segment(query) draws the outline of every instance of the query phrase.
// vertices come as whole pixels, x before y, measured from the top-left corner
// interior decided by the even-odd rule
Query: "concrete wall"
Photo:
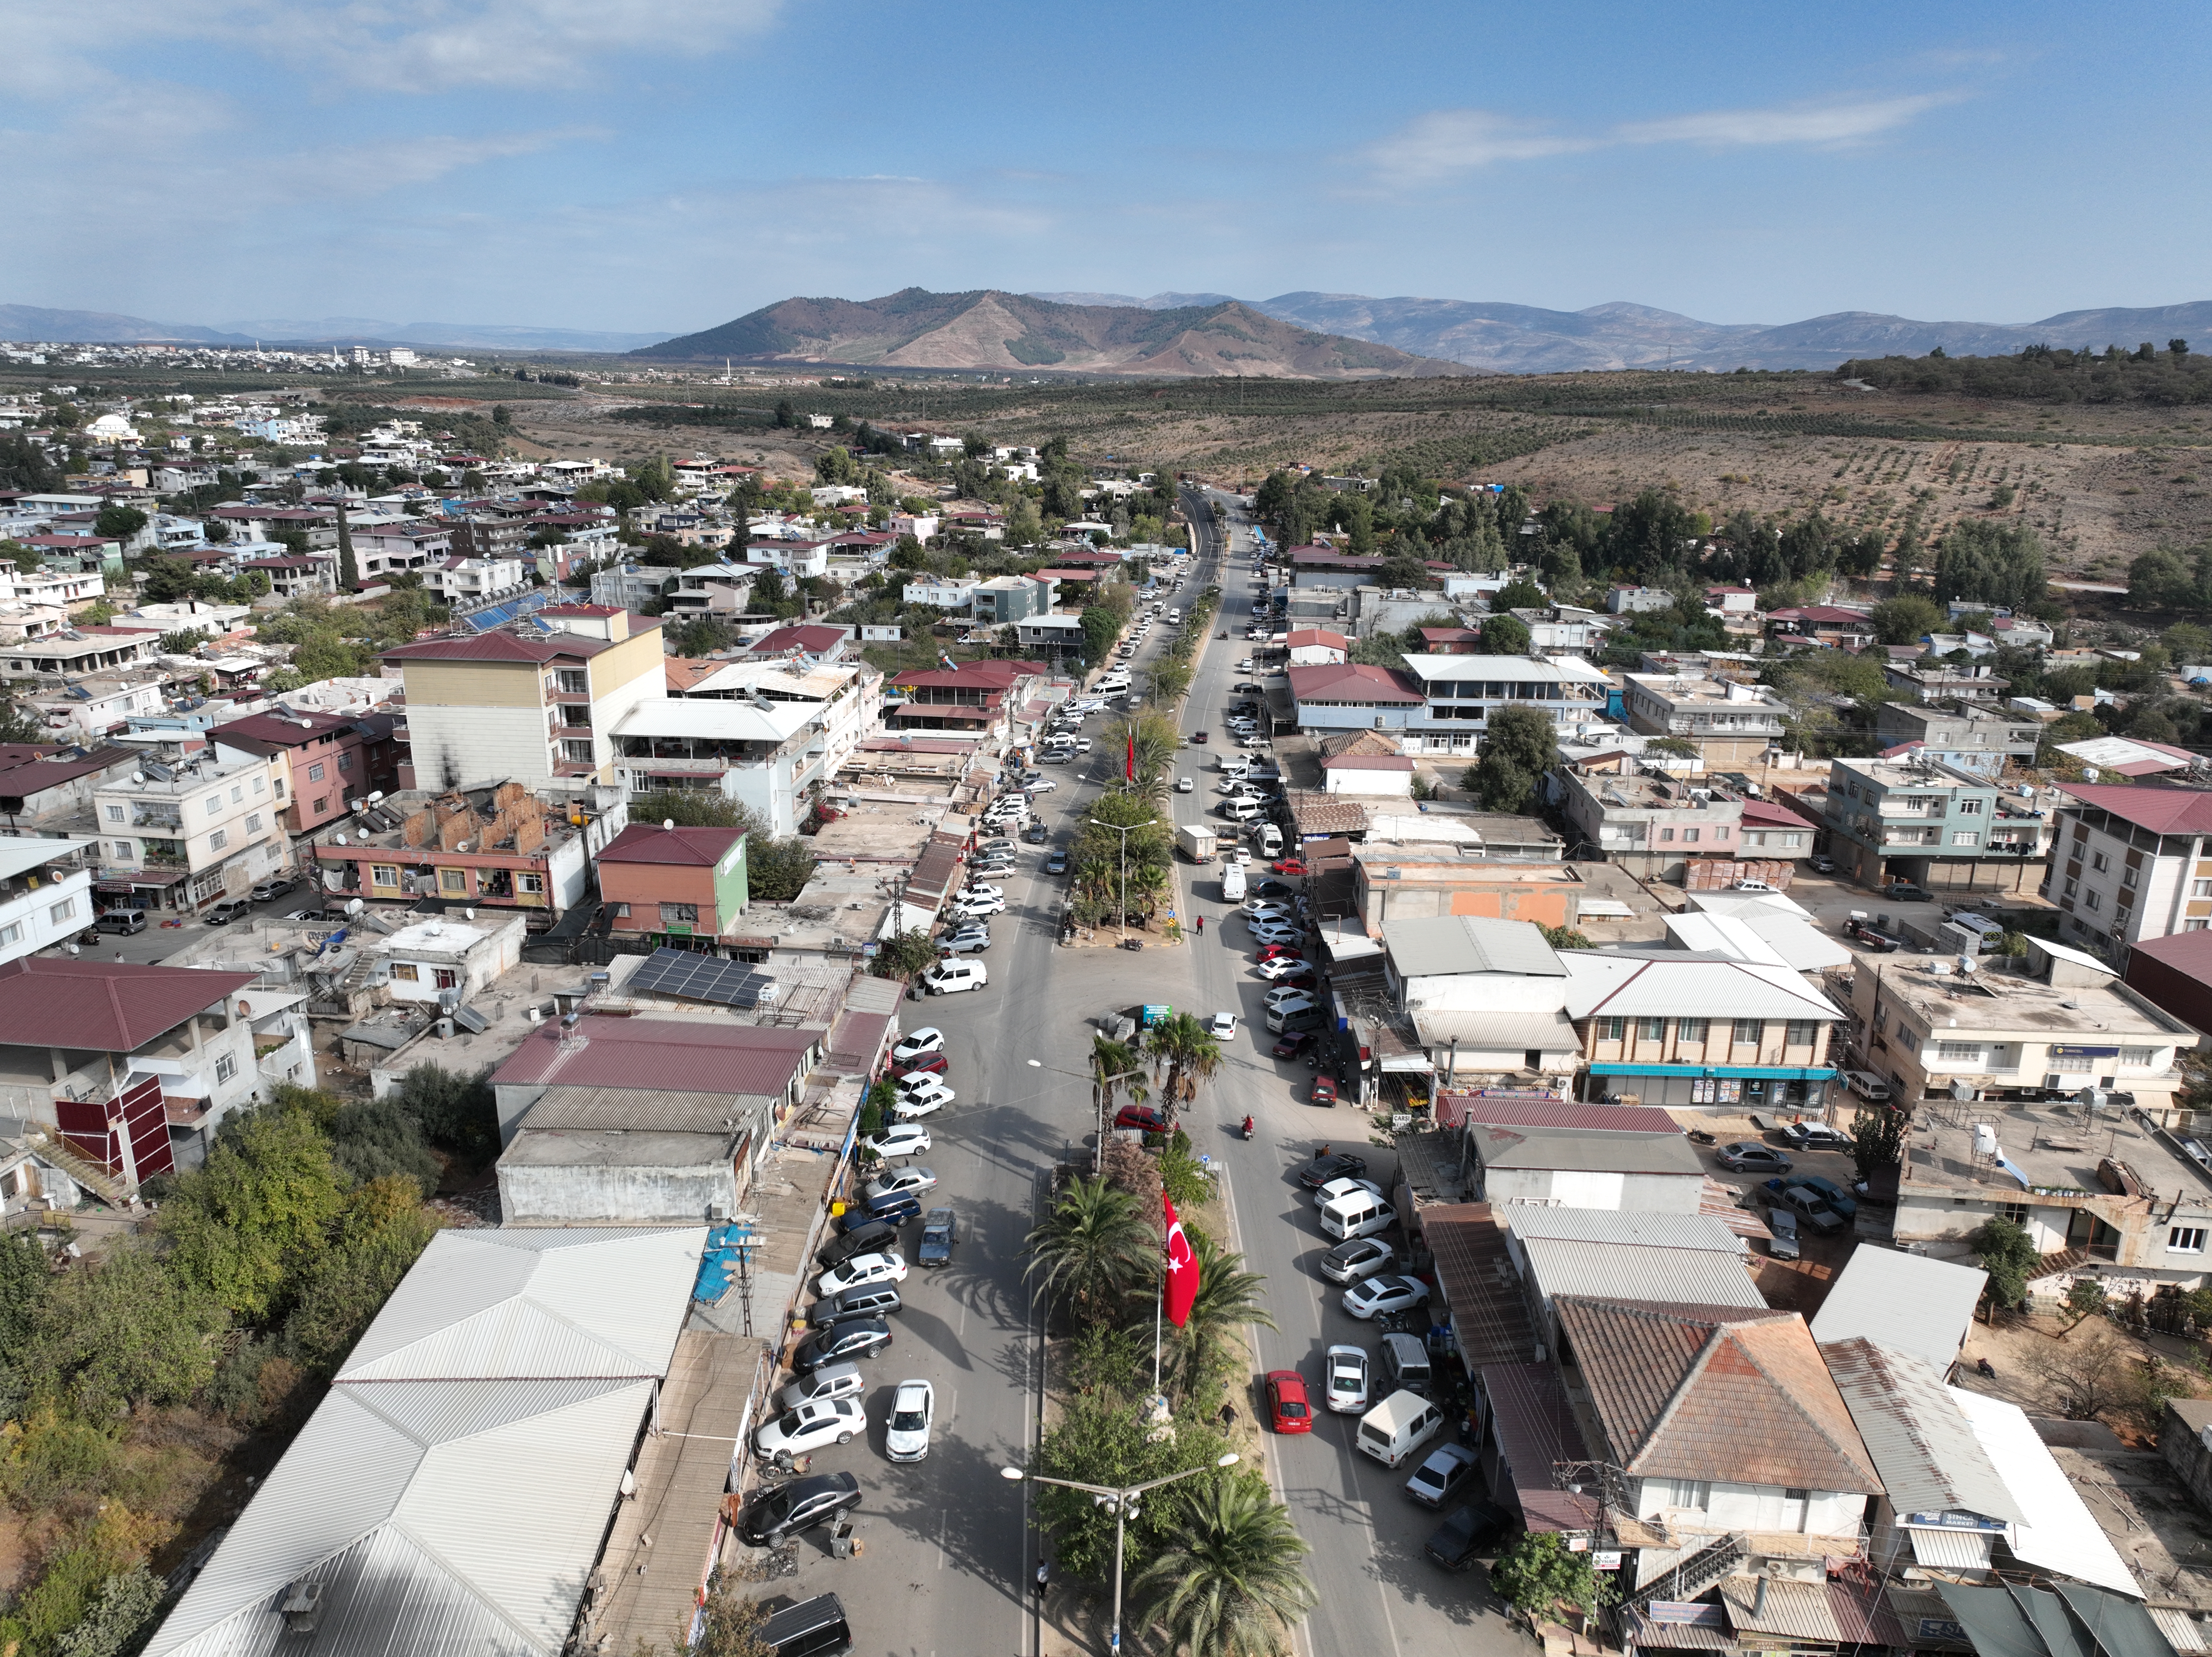
[[[598,1141],[606,1136],[579,1132],[538,1132],[525,1129],[517,1135],[496,1169],[505,1224],[700,1224],[713,1207],[734,1214],[739,1195],[728,1148],[719,1138],[702,1135],[629,1135],[662,1150],[662,1156],[634,1162],[570,1162],[559,1156],[559,1141]],[[680,1145],[688,1142],[701,1161],[681,1160]],[[554,1152],[552,1160],[538,1160],[544,1152]]]
[[[1604,1211],[1680,1214],[1698,1214],[1702,1195],[1702,1176],[1525,1168],[1493,1168],[1484,1171],[1484,1199],[1492,1203],[1518,1201]]]
[[[2164,1406],[2157,1433],[2158,1450],[2201,1508],[2212,1512],[2212,1449],[2204,1442],[2204,1431],[2212,1429],[2212,1410],[2199,1400],[2168,1401]]]

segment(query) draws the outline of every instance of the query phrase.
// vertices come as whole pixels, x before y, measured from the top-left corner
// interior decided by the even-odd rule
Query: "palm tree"
[[[1258,1324],[1272,1329],[1276,1326],[1262,1302],[1267,1280],[1264,1275],[1246,1269],[1243,1255],[1226,1251],[1203,1231],[1185,1226],[1199,1269],[1199,1285],[1183,1327],[1172,1332],[1177,1377],[1186,1398],[1197,1392],[1246,1326]]]
[[[1134,1199],[1102,1177],[1073,1181],[1048,1216],[1026,1237],[1024,1246],[1030,1255],[1024,1274],[1036,1278],[1044,1293],[1071,1301],[1088,1317],[1112,1308],[1124,1296],[1151,1279],[1160,1270],[1161,1253],[1158,1231],[1138,1213]]]
[[[1209,1079],[1219,1070],[1224,1057],[1219,1046],[1203,1023],[1193,1014],[1179,1013],[1152,1028],[1146,1043],[1148,1055],[1152,1059],[1156,1077],[1164,1063],[1167,1072],[1161,1098],[1171,1115],[1194,1099],[1199,1081]]]
[[[1285,1508],[1273,1502],[1264,1485],[1249,1478],[1206,1480],[1187,1498],[1188,1515],[1173,1542],[1137,1575],[1131,1586],[1138,1597],[1139,1626],[1159,1630],[1162,1649],[1197,1657],[1267,1657],[1279,1650],[1290,1628],[1316,1601],[1302,1564],[1308,1545],[1292,1527]]]
[[[1144,1104],[1150,1096],[1140,1070],[1141,1057],[1138,1046],[1103,1036],[1094,1037],[1091,1063],[1096,1101],[1102,1120],[1113,1114],[1116,1089],[1125,1090],[1133,1103]]]

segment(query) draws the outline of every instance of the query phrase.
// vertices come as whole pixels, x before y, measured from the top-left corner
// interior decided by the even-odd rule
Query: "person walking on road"
[[[1036,1592],[1041,1596],[1048,1591],[1049,1576],[1048,1563],[1041,1557],[1036,1568],[1034,1581]]]
[[[1202,914],[1196,917],[1195,924],[1197,933],[1202,936],[1205,924],[1205,919]]]

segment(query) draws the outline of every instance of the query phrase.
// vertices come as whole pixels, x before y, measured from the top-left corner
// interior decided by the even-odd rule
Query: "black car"
[[[1429,1537],[1424,1550],[1433,1562],[1449,1570],[1463,1571],[1474,1563],[1479,1555],[1492,1548],[1511,1526],[1512,1515],[1486,1500],[1473,1502],[1455,1511]]]
[[[739,1525],[741,1537],[748,1545],[762,1546],[805,1531],[859,1505],[862,1495],[856,1477],[848,1471],[797,1478],[765,1491],[746,1507]]]
[[[895,1248],[899,1236],[896,1227],[884,1223],[859,1208],[848,1208],[837,1222],[844,1234],[825,1245],[817,1253],[817,1261],[825,1267],[836,1266],[860,1254]]]
[[[892,1344],[892,1335],[886,1322],[879,1317],[860,1317],[838,1322],[820,1332],[800,1346],[793,1357],[793,1369],[799,1374],[808,1374],[834,1362],[872,1357]]]
[[[1265,878],[1255,883],[1250,889],[1253,895],[1262,897],[1291,897],[1297,895],[1298,889],[1282,879]]]
[[[902,1309],[902,1299],[896,1284],[883,1283],[859,1287],[833,1297],[816,1302],[809,1310],[809,1322],[817,1328],[825,1328],[852,1319],[884,1317]]]
[[[1299,1182],[1307,1189],[1316,1190],[1334,1181],[1344,1178],[1362,1176],[1366,1173],[1367,1164],[1364,1157],[1346,1153],[1335,1153],[1311,1160],[1298,1173]]]
[[[205,924],[213,926],[225,925],[250,913],[250,903],[246,898],[224,900],[213,907],[202,918]]]

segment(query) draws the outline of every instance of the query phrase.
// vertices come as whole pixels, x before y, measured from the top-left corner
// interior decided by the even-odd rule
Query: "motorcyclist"
[[[1255,1119],[1249,1114],[1243,1119],[1242,1126],[1243,1137],[1249,1140],[1252,1138],[1255,1129]]]

